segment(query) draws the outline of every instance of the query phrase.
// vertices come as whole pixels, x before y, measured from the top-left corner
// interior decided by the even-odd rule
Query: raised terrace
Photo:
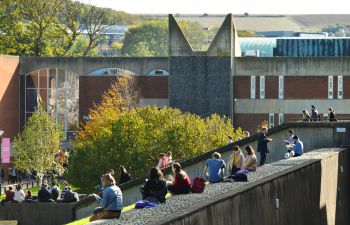
[[[209,184],[202,194],[189,194],[170,197],[165,204],[160,204],[156,208],[138,209],[126,213],[118,220],[104,220],[96,221],[90,224],[114,225],[119,224],[171,224],[175,225],[190,224],[238,224],[242,225],[247,224],[285,224],[318,224],[347,224],[346,216],[349,209],[349,183],[348,179],[349,173],[349,149],[343,148],[323,148],[314,150],[300,157],[281,160],[261,167],[256,172],[248,174],[248,182],[241,182]]]

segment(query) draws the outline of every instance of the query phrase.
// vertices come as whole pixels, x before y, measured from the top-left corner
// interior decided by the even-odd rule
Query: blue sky
[[[178,13],[188,13],[201,14],[205,13],[214,14],[225,14],[229,13],[240,14],[247,12],[251,14],[347,14],[350,12],[348,6],[350,2],[343,0],[332,0],[330,1],[312,0],[234,0],[80,0],[80,2],[89,3],[98,6],[112,8],[118,10],[125,11],[129,13],[137,13],[148,14],[155,13],[159,14]]]

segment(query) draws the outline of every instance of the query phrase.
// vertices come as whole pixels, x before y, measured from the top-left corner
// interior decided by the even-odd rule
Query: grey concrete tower
[[[215,113],[232,118],[233,112],[233,98],[232,81],[233,61],[235,56],[240,56],[240,50],[237,38],[237,34],[233,20],[232,14],[228,14],[207,51],[203,52],[199,52],[193,51],[189,43],[180,28],[173,15],[169,15],[169,70],[170,74],[169,79],[169,105],[173,107],[205,117]]]

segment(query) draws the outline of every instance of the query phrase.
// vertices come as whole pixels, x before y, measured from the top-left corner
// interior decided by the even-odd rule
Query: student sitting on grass
[[[115,181],[112,175],[110,174],[106,174],[102,176],[101,181],[102,184],[104,189],[103,192],[103,198],[101,199],[98,195],[94,194],[98,201],[101,206],[101,207],[96,208],[94,211],[94,215],[90,218],[90,222],[101,219],[110,219],[119,218],[121,214],[121,210],[123,209],[123,204],[122,193],[119,187],[115,185]]]
[[[175,163],[173,164],[172,165],[172,170],[174,174],[174,177],[170,176],[169,177],[171,181],[170,182],[168,185],[168,189],[171,193],[175,195],[178,194],[186,194],[190,192],[191,188],[191,181],[189,177],[186,172],[181,169],[181,165],[179,163]]]
[[[150,169],[149,180],[147,180],[143,188],[141,188],[141,194],[143,195],[143,199],[150,200],[151,200],[155,202],[165,203],[166,200],[165,197],[167,193],[166,181],[163,177],[163,174],[159,168],[155,167],[154,167]]]

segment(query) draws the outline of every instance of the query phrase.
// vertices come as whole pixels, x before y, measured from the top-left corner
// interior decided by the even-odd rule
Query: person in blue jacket
[[[90,218],[90,222],[93,221],[101,219],[110,219],[119,218],[121,214],[121,212],[123,208],[123,204],[122,193],[119,187],[115,184],[115,180],[111,174],[106,174],[102,176],[101,181],[103,188],[103,197],[101,198],[97,195],[95,195],[96,198],[98,202],[101,207],[96,208],[94,211],[94,215]]]
[[[294,157],[301,156],[303,153],[303,145],[302,141],[300,141],[298,136],[296,135],[293,137],[294,145],[293,149],[294,153]]]

